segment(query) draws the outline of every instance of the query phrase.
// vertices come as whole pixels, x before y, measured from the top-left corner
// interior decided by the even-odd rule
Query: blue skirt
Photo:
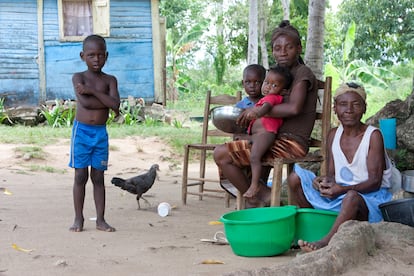
[[[295,163],[294,168],[295,173],[299,176],[305,196],[308,201],[315,209],[328,210],[339,212],[341,208],[342,201],[346,194],[341,195],[334,199],[330,199],[320,196],[319,191],[315,190],[312,186],[313,179],[316,177],[314,173],[308,170],[302,168]],[[369,215],[368,220],[370,223],[383,221],[383,218],[381,212],[378,206],[383,203],[390,201],[392,197],[392,195],[387,188],[380,188],[380,190],[369,193],[360,194],[364,199],[369,211]],[[347,184],[340,184],[345,186]]]

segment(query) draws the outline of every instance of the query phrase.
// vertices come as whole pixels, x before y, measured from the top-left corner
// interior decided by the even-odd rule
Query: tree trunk
[[[283,19],[286,20],[290,20],[290,0],[281,0],[282,7],[283,11]]]
[[[259,43],[261,51],[261,54],[262,64],[265,68],[269,68],[268,54],[267,49],[265,33],[266,34],[267,27],[266,23],[267,23],[266,17],[267,19],[267,14],[268,8],[266,3],[268,2],[260,0],[259,1],[258,9],[259,19],[259,35],[258,33],[259,39]]]
[[[323,79],[323,72],[324,34],[324,26],[325,4],[325,0],[309,0],[309,8],[308,23],[307,38],[305,56],[305,62],[312,70],[318,79]]]
[[[258,63],[258,5],[257,0],[250,0],[249,15],[249,27],[248,48],[248,56],[247,63],[249,64]]]
[[[225,72],[226,71],[227,61],[225,57],[226,55],[226,48],[224,38],[224,34],[223,11],[223,0],[219,0],[217,3],[217,13],[216,32],[217,46],[217,50],[213,63],[215,69],[216,75],[216,85],[222,85]]]

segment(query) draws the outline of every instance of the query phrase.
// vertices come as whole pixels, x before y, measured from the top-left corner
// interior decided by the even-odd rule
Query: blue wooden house
[[[92,33],[101,35],[106,38],[109,56],[103,71],[117,77],[121,99],[130,96],[143,98],[147,103],[155,102],[165,104],[165,25],[159,15],[159,0],[0,0],[0,98],[5,98],[5,106],[28,105],[39,105],[49,100],[62,99],[60,100],[75,99],[71,78],[74,72],[86,70],[86,66],[79,55],[84,37]]]

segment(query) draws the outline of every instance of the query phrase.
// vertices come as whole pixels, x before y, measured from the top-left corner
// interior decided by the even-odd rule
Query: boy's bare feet
[[[73,224],[69,229],[69,231],[74,232],[82,232],[83,230],[83,223],[84,223],[83,219],[81,220],[75,219],[74,223]]]
[[[316,242],[309,242],[301,240],[298,240],[298,244],[300,247],[302,251],[307,252],[311,252],[317,250],[326,246],[327,245],[323,240]]]
[[[96,223],[96,229],[101,231],[108,232],[115,232],[116,230],[115,228],[106,223],[106,221],[101,221],[103,222]]]

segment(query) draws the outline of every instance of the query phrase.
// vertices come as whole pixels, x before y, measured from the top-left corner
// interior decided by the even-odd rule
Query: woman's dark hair
[[[284,35],[291,37],[296,40],[297,44],[297,45],[301,45],[301,42],[300,35],[297,29],[291,25],[289,20],[283,20],[279,25],[279,26],[274,29],[272,33],[271,42],[271,48],[273,48],[273,45],[275,41],[279,36]],[[299,56],[298,61],[299,59],[299,63],[304,64],[303,58]]]

